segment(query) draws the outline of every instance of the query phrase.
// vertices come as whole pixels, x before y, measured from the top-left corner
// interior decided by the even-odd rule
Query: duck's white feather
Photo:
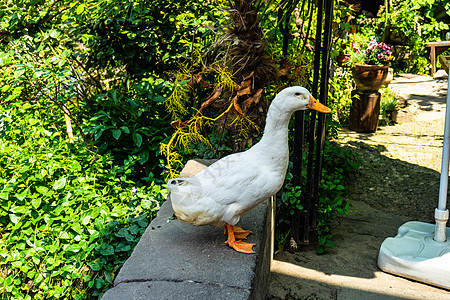
[[[288,166],[288,146],[287,135],[289,119],[294,111],[307,108],[310,94],[307,90],[301,87],[292,87],[281,91],[273,101],[269,109],[264,134],[261,141],[245,152],[232,154],[221,159],[192,177],[171,179],[167,185],[169,189],[173,208],[177,217],[182,221],[195,225],[207,225],[222,226],[226,223],[234,226],[243,215],[269,197],[275,194],[282,186]]]

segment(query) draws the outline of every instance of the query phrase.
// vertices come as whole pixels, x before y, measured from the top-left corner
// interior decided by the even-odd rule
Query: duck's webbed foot
[[[252,247],[256,244],[246,243],[239,240],[236,240],[236,238],[242,239],[246,239],[246,237],[252,232],[248,230],[244,230],[240,227],[227,224],[226,225],[225,230],[228,235],[228,238],[226,242],[229,246],[235,249],[236,251],[244,253],[255,253],[252,249]]]
[[[233,229],[235,239],[246,239],[248,235],[252,233],[250,230],[243,230],[242,227],[238,226],[234,226],[230,225]],[[224,230],[224,234],[227,235],[227,226],[225,226]]]

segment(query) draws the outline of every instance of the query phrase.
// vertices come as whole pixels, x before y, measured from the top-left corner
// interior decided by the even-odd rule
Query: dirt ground
[[[445,113],[445,99],[447,83],[429,78],[406,78],[400,77],[395,79],[390,86],[405,99],[407,106],[401,110],[401,117],[397,125],[380,127],[375,133],[363,134],[343,130],[337,143],[342,147],[348,148],[357,153],[364,163],[358,175],[349,179],[350,197],[352,212],[346,217],[340,217],[335,221],[334,240],[337,247],[321,257],[315,253],[316,244],[308,246],[295,253],[284,251],[276,253],[271,269],[271,278],[267,299],[273,300],[278,299],[450,299],[450,291],[382,272],[377,266],[378,251],[382,242],[388,237],[395,237],[399,226],[410,220],[434,223],[434,211],[438,200]]]

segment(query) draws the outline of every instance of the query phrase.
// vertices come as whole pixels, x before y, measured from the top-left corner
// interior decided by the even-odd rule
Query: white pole
[[[435,219],[436,223],[434,235],[434,240],[438,242],[446,242],[446,224],[448,220],[449,216],[449,212],[446,208],[448,185],[449,164],[450,144],[450,77],[448,81],[447,97],[445,122],[444,133],[443,149],[441,169],[439,198],[438,206],[435,210]]]

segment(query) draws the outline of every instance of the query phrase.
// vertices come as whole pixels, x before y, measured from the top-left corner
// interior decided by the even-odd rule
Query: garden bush
[[[68,144],[66,134],[61,134],[57,126],[42,119],[44,110],[49,108],[39,104],[23,102],[2,103],[0,114],[0,224],[1,239],[0,259],[0,287],[2,298],[19,299],[78,299],[99,296],[112,284],[115,274],[127,258],[166,195],[166,190],[150,176],[138,182],[130,178],[133,159],[120,166],[114,164],[112,155],[101,155],[88,149],[82,143]],[[53,114],[51,120],[63,119],[61,115]]]

